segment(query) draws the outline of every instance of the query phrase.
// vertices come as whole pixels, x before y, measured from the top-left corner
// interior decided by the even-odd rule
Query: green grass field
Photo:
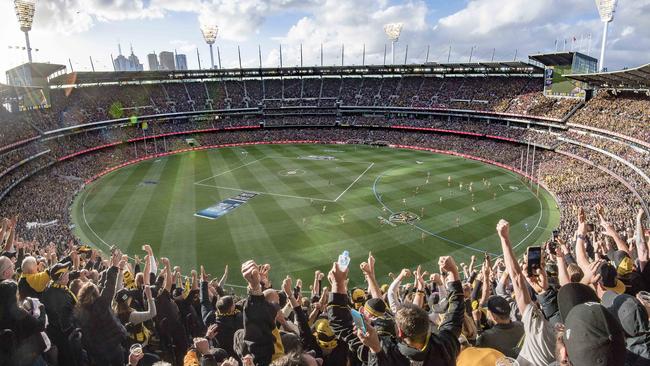
[[[220,276],[226,263],[232,268],[228,283],[240,285],[244,282],[238,272],[241,261],[252,258],[258,262],[272,264],[271,278],[278,282],[286,273],[310,283],[315,269],[326,271],[344,249],[351,252],[351,283],[362,280],[358,265],[371,250],[377,259],[377,273],[381,283],[388,282],[387,272],[423,264],[428,271],[437,270],[436,261],[440,255],[453,255],[457,261],[469,263],[469,256],[488,251],[499,255],[500,247],[494,228],[501,217],[511,221],[511,238],[518,251],[547,239],[559,220],[559,212],[551,196],[541,189],[538,198],[517,175],[494,166],[456,157],[409,150],[341,145],[257,145],[188,152],[132,165],[109,174],[88,186],[79,194],[72,207],[72,215],[78,237],[103,249],[114,244],[130,255],[141,253],[141,245],[149,242],[157,255],[169,257],[173,265],[180,265],[185,271],[202,263],[213,276]],[[196,212],[238,195],[242,192],[254,192],[259,194],[234,210],[215,220],[195,216]],[[382,224],[380,218],[400,211],[408,211],[422,217],[412,224]],[[313,160],[308,156],[330,156],[336,160]],[[472,193],[468,188],[472,181]]]

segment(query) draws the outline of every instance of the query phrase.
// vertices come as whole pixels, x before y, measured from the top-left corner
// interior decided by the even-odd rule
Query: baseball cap
[[[600,272],[601,278],[600,282],[607,290],[611,290],[619,294],[625,293],[625,286],[617,277],[617,271],[615,267],[608,263],[606,263],[600,266]]]
[[[624,364],[626,350],[624,333],[616,318],[601,304],[593,302],[586,303],[577,305],[571,309],[565,320],[565,330],[563,338],[572,366],[594,366],[607,365],[616,366]]]
[[[357,310],[362,306],[366,299],[366,295],[364,290],[359,288],[356,288],[352,290],[351,297],[352,301],[354,304],[355,309],[357,309]]]
[[[633,271],[634,269],[634,262],[624,250],[618,250],[613,253],[612,257],[615,267],[617,271],[618,275],[623,276]]]
[[[119,303],[123,303],[127,301],[129,297],[131,297],[130,291],[128,289],[122,288],[115,294],[115,301]]]
[[[603,294],[602,303],[608,310],[612,314],[617,318],[627,336],[631,337],[635,337],[649,331],[650,326],[648,318],[648,314],[644,306],[633,296],[625,294],[618,294],[612,291],[607,291]]]
[[[599,302],[599,298],[593,289],[586,285],[579,283],[568,283],[561,287],[558,292],[557,299],[558,306],[561,319],[565,320],[570,311],[577,305],[589,302]]]
[[[488,298],[487,303],[487,307],[489,311],[495,314],[502,316],[509,316],[511,312],[511,308],[510,305],[505,298],[497,295],[493,295]]]

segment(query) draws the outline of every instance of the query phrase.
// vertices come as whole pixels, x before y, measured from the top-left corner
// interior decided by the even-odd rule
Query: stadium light
[[[202,24],[200,27],[203,37],[205,41],[209,46],[210,50],[211,68],[214,69],[214,64],[213,49],[212,45],[215,43],[217,37],[218,31],[218,26],[214,24]]]
[[[617,0],[595,0],[596,4],[601,20],[604,24],[600,58],[600,65],[599,70],[604,72],[605,68],[604,60],[605,58],[605,51],[608,28],[608,24],[612,21],[617,3]]]
[[[36,0],[14,0],[14,4],[15,12],[19,22],[21,31],[25,33],[26,44],[26,48],[29,62],[32,63],[32,57],[29,36],[28,34],[32,27],[33,19],[35,11],[35,6]]]
[[[384,30],[386,34],[391,42],[391,53],[392,63],[394,66],[395,62],[394,45],[398,40],[400,36],[403,27],[403,23],[391,23],[384,25]]]

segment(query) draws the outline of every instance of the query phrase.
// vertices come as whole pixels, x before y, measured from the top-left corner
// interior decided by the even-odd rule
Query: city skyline
[[[186,55],[188,69],[198,69],[197,48],[202,69],[210,66],[209,50],[202,38],[198,25],[208,22],[218,24],[219,30],[214,52],[217,65],[217,46],[223,67],[239,67],[237,45],[241,48],[243,67],[259,67],[258,44],[261,49],[263,66],[279,66],[279,49],[281,43],[284,67],[300,64],[300,47],[302,43],[304,65],[320,64],[320,45],[323,45],[324,65],[341,64],[341,46],[345,46],[345,64],[361,64],[365,45],[365,63],[382,63],[384,50],[387,46],[390,61],[390,43],[383,31],[383,25],[390,22],[404,22],[404,28],[395,49],[397,63],[403,63],[408,44],[408,62],[423,62],[429,49],[428,61],[453,62],[481,61],[498,60],[527,59],[527,54],[560,50],[580,50],[597,58],[602,34],[602,26],[593,0],[539,0],[533,3],[522,0],[474,0],[462,2],[365,0],[353,2],[338,0],[243,0],[236,3],[218,0],[155,0],[126,2],[90,0],[72,0],[64,7],[61,0],[37,2],[33,28],[30,34],[35,62],[48,62],[64,64],[70,69],[68,57],[76,71],[91,71],[90,56],[97,70],[112,70],[110,55],[118,43],[131,43],[143,64],[148,64],[146,55],[154,50],[174,50]],[[614,21],[610,26],[606,62],[609,70],[637,66],[650,61],[650,29],[644,19],[650,18],[650,0],[620,0]],[[7,35],[0,44],[6,57],[0,58],[1,81],[5,78],[4,71],[25,62],[24,39],[13,10],[13,0],[0,3],[0,32]]]

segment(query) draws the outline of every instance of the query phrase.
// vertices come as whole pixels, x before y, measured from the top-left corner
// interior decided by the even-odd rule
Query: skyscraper
[[[121,45],[118,44],[119,55],[113,60],[114,68],[117,71],[143,71],[143,65],[139,61],[138,57],[134,54],[132,46],[131,49],[131,53],[128,58],[121,54]]]
[[[160,65],[160,70],[174,70],[176,69],[175,64],[174,52],[164,51],[162,52],[161,51],[159,55]]]
[[[159,70],[159,64],[157,54],[156,56],[155,52],[147,55],[148,62],[149,68],[150,71],[154,71]]]
[[[186,70],[188,69],[187,62],[187,58],[185,54],[176,54],[175,58],[176,60],[176,69],[179,70]]]

